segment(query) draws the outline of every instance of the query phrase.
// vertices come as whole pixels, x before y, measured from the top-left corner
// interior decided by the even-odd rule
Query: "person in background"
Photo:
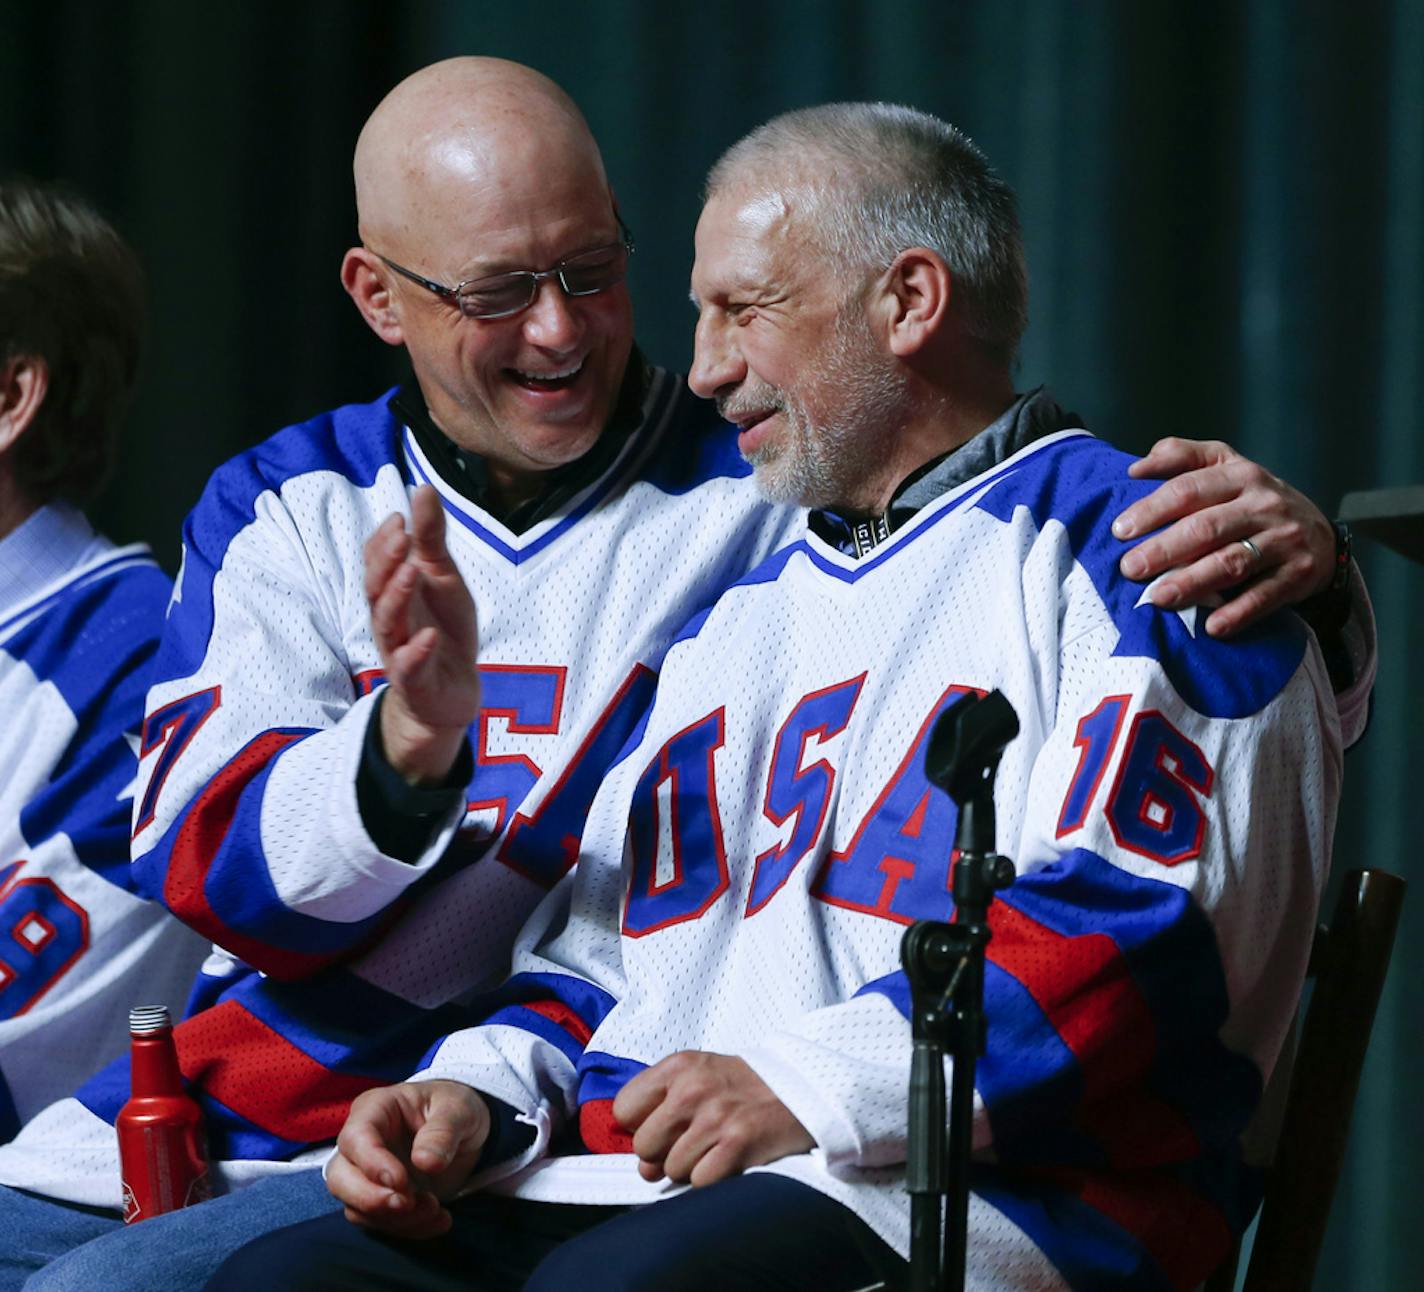
[[[202,940],[137,891],[129,867],[129,824],[144,698],[171,584],[142,545],[119,548],[93,530],[80,508],[101,487],[119,451],[119,434],[137,372],[145,318],[141,267],[120,236],[86,201],[58,187],[13,178],[0,183],[0,936],[0,1143],[11,1138],[22,1123],[128,1045],[128,1007],[140,1000],[180,1007],[202,954]]]

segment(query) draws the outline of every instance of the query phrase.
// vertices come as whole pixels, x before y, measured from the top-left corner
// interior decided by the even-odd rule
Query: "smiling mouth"
[[[505,369],[511,380],[525,389],[539,391],[556,391],[566,389],[573,385],[583,372],[586,360],[581,358],[576,364],[558,371],[546,373],[533,372],[515,368]]]
[[[780,410],[775,407],[752,410],[735,410],[719,405],[718,412],[723,419],[735,425],[741,433],[749,432]]]
[[[747,461],[756,463],[765,449],[765,442],[772,433],[766,426],[767,422],[781,410],[776,407],[747,414],[740,414],[731,420],[738,429],[737,446],[740,453]]]

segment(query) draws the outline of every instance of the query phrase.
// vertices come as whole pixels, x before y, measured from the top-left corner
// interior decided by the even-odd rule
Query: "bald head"
[[[539,176],[568,176],[606,188],[602,157],[582,115],[568,95],[547,77],[523,65],[493,58],[463,57],[443,61],[418,71],[397,85],[375,109],[360,135],[355,152],[354,173],[359,226],[363,240],[396,256],[422,240],[433,223],[456,216],[449,208],[473,190],[498,192]]]
[[[358,139],[354,168],[361,243],[343,257],[342,283],[377,336],[405,348],[432,420],[449,438],[486,459],[494,488],[512,505],[537,492],[541,473],[575,460],[591,449],[612,415],[632,350],[632,319],[620,225],[597,145],[577,107],[557,85],[528,67],[497,59],[465,57],[425,67],[394,88],[374,111]],[[473,280],[527,274],[528,304],[503,313],[471,315],[452,290]],[[550,269],[589,255],[614,266],[609,282],[571,294]]]

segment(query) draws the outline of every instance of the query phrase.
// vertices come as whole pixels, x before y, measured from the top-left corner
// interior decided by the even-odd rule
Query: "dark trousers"
[[[740,1176],[657,1203],[630,1208],[538,1203],[480,1193],[452,1204],[452,1231],[433,1241],[402,1241],[384,1238],[333,1215],[289,1227],[251,1243],[229,1258],[207,1286],[209,1292],[385,1292],[396,1289],[443,1292],[726,1292],[740,1288],[784,1292],[855,1292],[881,1283],[891,1292],[902,1286],[908,1266],[852,1212],[809,1187],[780,1176],[760,1173]]]

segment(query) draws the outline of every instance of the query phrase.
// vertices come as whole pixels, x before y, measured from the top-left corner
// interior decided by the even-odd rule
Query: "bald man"
[[[180,1062],[204,1111],[218,1191],[266,1180],[201,1209],[212,1218],[162,1217],[115,1233],[121,1197],[112,1121],[129,1091],[127,1063],[118,1063],[39,1115],[0,1159],[0,1181],[48,1198],[3,1194],[0,1222],[26,1238],[0,1247],[0,1288],[46,1263],[39,1286],[88,1286],[133,1272],[136,1286],[197,1284],[224,1248],[222,1217],[234,1208],[262,1228],[331,1202],[316,1172],[280,1179],[321,1159],[355,1094],[399,1078],[463,1013],[459,1001],[500,979],[514,932],[575,857],[587,802],[642,711],[665,647],[684,623],[783,541],[795,516],[758,498],[729,428],[676,377],[648,366],[635,351],[625,276],[630,249],[593,138],[568,96],[529,68],[465,58],[426,69],[395,88],[364,127],[354,159],[361,241],[342,263],[343,284],[376,334],[409,354],[414,380],[370,404],[346,407],[285,431],[218,470],[185,526],[183,571],[153,676],[135,813],[134,868],[141,884],[218,946],[194,992],[199,1008],[176,1030]]]
[[[759,499],[731,428],[635,350],[625,275],[631,248],[588,126],[565,94],[537,72],[497,60],[466,58],[427,67],[391,91],[362,131],[354,163],[361,241],[343,260],[342,283],[378,337],[407,351],[414,379],[370,404],[345,407],[284,431],[219,470],[185,526],[184,564],[151,689],[135,815],[135,871],[151,892],[217,944],[177,1038],[181,1063],[205,1116],[222,1198],[121,1230],[112,1120],[129,1090],[126,1064],[115,1065],[39,1116],[1,1157],[0,1227],[25,1237],[0,1247],[0,1288],[82,1286],[148,1286],[158,1268],[167,1288],[196,1286],[226,1253],[256,1232],[334,1207],[315,1170],[356,1095],[404,1076],[501,975],[515,930],[573,861],[592,796],[642,715],[664,652],[683,626],[799,527],[799,513]],[[1265,511],[1281,519],[1301,509],[1300,497],[1271,485]],[[1306,546],[1304,591],[1318,584],[1328,562]],[[1228,480],[1215,502],[1230,511],[1242,491]],[[1302,545],[1283,543],[1262,559],[1274,567]]]

